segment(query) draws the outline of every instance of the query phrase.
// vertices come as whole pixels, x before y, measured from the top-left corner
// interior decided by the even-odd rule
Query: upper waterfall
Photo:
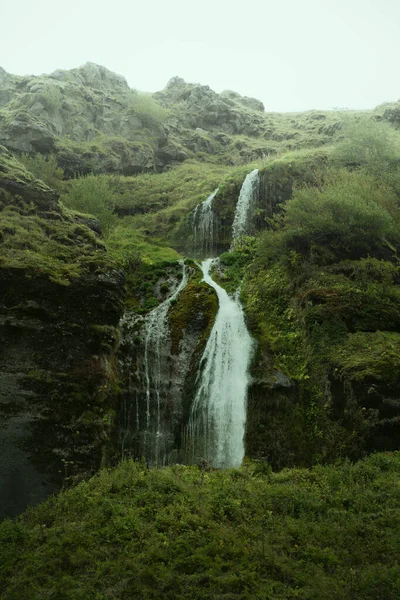
[[[214,249],[216,228],[215,217],[212,207],[212,203],[220,188],[217,188],[209,195],[205,201],[197,205],[193,213],[192,221],[193,223],[193,249],[196,255],[200,253],[202,255],[210,255]]]
[[[235,215],[232,227],[232,243],[242,236],[248,233],[249,222],[254,205],[257,200],[258,195],[259,173],[259,169],[255,169],[247,175],[242,185],[236,207]]]
[[[210,271],[213,259],[206,259],[201,265],[204,281],[216,290],[219,301],[219,309],[201,361],[201,373],[199,377],[198,388],[191,410],[189,425],[189,435],[192,459],[205,458],[216,467],[239,467],[244,456],[244,437],[246,417],[246,398],[249,379],[248,372],[252,347],[252,341],[245,324],[243,310],[237,296],[233,298],[211,278]]]

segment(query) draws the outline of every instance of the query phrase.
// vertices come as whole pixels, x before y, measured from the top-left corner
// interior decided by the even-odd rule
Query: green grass
[[[287,600],[397,600],[400,593],[400,567],[398,561],[400,538],[400,453],[373,455],[359,463],[300,470],[284,470],[274,475],[265,463],[246,463],[242,469],[202,472],[196,467],[177,466],[158,470],[148,470],[142,465],[127,460],[111,471],[102,471],[93,478],[29,511],[14,521],[5,521],[0,527],[0,593],[3,600],[38,600],[44,598],[63,600],[100,600],[133,598],[182,600],[188,598]]]
[[[349,334],[344,344],[339,347],[332,348],[332,361],[336,364],[341,376],[346,376],[356,381],[370,380],[397,383],[400,370],[400,334],[395,332],[379,331],[373,332],[357,332],[353,334]]]
[[[4,269],[21,269],[25,271],[27,277],[46,275],[51,281],[67,286],[71,281],[86,273],[102,271],[113,266],[114,262],[106,253],[103,245],[96,235],[85,226],[78,223],[70,222],[66,219],[62,221],[44,219],[33,213],[22,215],[11,208],[7,208],[1,212],[0,234],[1,247],[0,258],[0,267]]]
[[[142,231],[138,230],[134,219],[130,217],[125,217],[120,225],[119,223],[110,234],[107,240],[107,248],[110,255],[124,264],[133,258],[138,257],[146,264],[153,264],[178,260],[182,257],[177,251],[163,243],[158,243],[147,237]]]
[[[107,254],[103,242],[80,221],[81,216],[63,207],[57,202],[58,194],[31,173],[9,153],[0,146],[0,269],[18,269],[24,272],[26,277],[44,276],[59,284],[66,285],[83,274],[107,270],[115,265],[114,260]]]

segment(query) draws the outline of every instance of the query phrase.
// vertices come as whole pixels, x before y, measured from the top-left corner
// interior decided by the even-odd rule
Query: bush
[[[51,188],[61,191],[63,190],[64,184],[63,179],[64,173],[62,169],[58,167],[57,161],[56,157],[52,154],[50,156],[46,157],[40,154],[31,157],[29,154],[25,154],[19,157],[19,161],[33,174],[45,183]]]
[[[70,182],[68,192],[62,196],[62,201],[66,206],[78,211],[91,214],[95,216],[100,221],[104,237],[108,237],[116,225],[118,220],[117,216],[113,211],[115,204],[115,195],[110,188],[107,176],[102,176],[88,175],[88,176],[76,179]]]
[[[395,188],[398,193],[400,192],[400,136],[386,123],[379,122],[368,117],[364,117],[357,121],[351,120],[345,121],[342,130],[345,136],[344,140],[334,149],[333,156],[340,164],[353,167],[363,167],[367,173],[387,182]]]
[[[381,253],[386,244],[397,244],[400,240],[397,226],[398,210],[396,197],[390,188],[377,182],[374,178],[362,172],[350,172],[341,170],[332,173],[321,188],[306,186],[296,190],[292,199],[283,207],[284,215],[276,218],[274,224],[276,231],[272,234],[267,232],[261,245],[261,251],[267,257],[272,256],[290,259],[290,252],[295,252],[319,264],[328,264],[339,260],[366,257],[370,254]]]

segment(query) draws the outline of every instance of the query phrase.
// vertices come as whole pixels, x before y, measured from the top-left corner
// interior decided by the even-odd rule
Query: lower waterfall
[[[187,284],[187,271],[184,263],[182,261],[182,278],[174,293],[157,307],[151,311],[146,320],[146,329],[144,361],[146,392],[146,420],[144,442],[146,456],[151,457],[151,461],[156,466],[162,466],[165,462],[165,445],[163,437],[167,434],[163,430],[161,422],[161,403],[163,383],[163,357],[165,353],[165,347],[169,340],[169,330],[167,324],[167,314],[172,303]],[[154,413],[155,418],[151,418]]]
[[[242,307],[237,296],[233,298],[211,278],[210,271],[214,259],[206,259],[201,265],[204,281],[214,288],[218,296],[219,308],[214,324],[201,360],[198,388],[192,406],[188,428],[187,447],[192,460],[205,459],[215,467],[239,467],[244,456],[244,439],[246,416],[246,398],[249,379],[248,370],[251,357],[252,341],[246,327]]]
[[[121,322],[122,339],[121,343],[126,347],[123,363],[126,385],[126,392],[122,399],[122,421],[119,433],[121,442],[122,456],[133,456],[146,459],[149,466],[163,466],[170,462],[172,454],[176,453],[173,425],[174,415],[171,409],[171,395],[173,391],[171,379],[176,371],[176,364],[171,354],[171,336],[168,319],[169,310],[187,284],[188,276],[187,268],[183,261],[179,261],[183,271],[170,277],[169,281],[174,287],[173,292],[162,302],[147,314],[144,320],[134,312],[127,312]]]

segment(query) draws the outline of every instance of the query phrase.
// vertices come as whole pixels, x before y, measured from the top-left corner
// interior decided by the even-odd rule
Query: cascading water
[[[197,391],[191,409],[186,444],[192,460],[204,458],[216,467],[236,467],[241,464],[244,454],[244,437],[246,417],[246,401],[249,378],[248,372],[252,349],[252,340],[247,330],[242,307],[238,297],[238,291],[233,299],[211,278],[210,271],[214,259],[209,258],[202,263],[203,280],[216,290],[219,301],[219,309],[201,360]],[[238,199],[232,229],[232,249],[236,240],[247,233],[251,217],[258,198],[259,170],[255,169],[245,177]],[[211,206],[212,197],[205,202]],[[206,235],[205,228],[202,235]]]
[[[167,298],[143,318],[135,310],[126,312],[120,324],[121,330],[121,369],[125,384],[121,399],[121,422],[119,431],[122,456],[144,457],[149,465],[160,466],[168,463],[177,450],[175,441],[176,431],[176,417],[180,410],[180,390],[182,386],[181,368],[178,361],[179,357],[171,353],[172,342],[169,324],[169,310],[187,284],[189,270],[181,260],[181,271],[177,265],[166,270],[162,285],[168,285],[172,290]],[[182,352],[186,350],[183,346]]]
[[[195,271],[182,263],[182,276],[180,282],[170,274],[168,284],[175,284],[173,293],[149,313],[145,319],[133,311],[125,315],[122,324],[123,337],[121,343],[126,350],[124,362],[127,390],[123,399],[123,421],[120,432],[123,455],[144,456],[150,465],[161,466],[185,457],[189,463],[204,458],[217,468],[240,466],[244,453],[244,437],[246,417],[246,400],[249,377],[248,372],[252,348],[252,340],[246,328],[243,311],[237,294],[232,298],[210,276],[213,259],[209,258],[202,263],[203,280],[216,291],[219,301],[219,308],[201,359],[196,381],[198,350],[202,337],[201,323],[210,324],[212,316],[205,318],[204,307],[199,309],[182,329],[178,346],[171,344],[177,331],[170,332],[170,318],[176,319],[180,309],[169,312],[172,303],[180,303],[178,296],[188,282],[188,271]],[[193,216],[193,242],[197,256],[211,255],[217,246],[215,216],[211,205],[219,189],[216,189],[203,203],[197,206]],[[258,191],[258,170],[246,176],[238,199],[233,228],[233,240],[246,233]],[[190,414],[184,432],[178,431],[183,415],[190,406]],[[182,300],[182,308],[186,300],[193,297],[192,289]],[[181,433],[185,434],[183,444],[178,443]]]
[[[204,281],[216,290],[219,301],[219,309],[201,361],[201,373],[199,377],[198,388],[191,410],[188,431],[190,451],[194,460],[204,458],[216,467],[237,467],[241,464],[244,454],[244,436],[246,416],[246,397],[249,378],[248,373],[252,347],[252,341],[246,327],[243,311],[237,295],[233,298],[211,278],[210,271],[213,259],[206,259],[201,265]]]
[[[161,419],[161,404],[163,392],[163,385],[164,357],[169,355],[167,345],[170,341],[167,317],[170,306],[187,284],[187,269],[182,261],[182,279],[173,294],[150,312],[146,320],[145,327],[144,370],[146,393],[146,422],[144,440],[145,454],[149,461],[156,466],[162,466],[165,462],[167,439],[171,433],[163,430]]]
[[[219,191],[218,187],[205,201],[198,205],[196,207],[193,214],[193,249],[196,255],[210,255],[214,248],[216,228],[215,217],[212,206],[213,200]]]
[[[258,198],[259,170],[255,169],[247,175],[242,185],[236,207],[235,215],[232,227],[232,246],[237,239],[248,233],[249,222],[252,215],[252,210],[253,210]]]

